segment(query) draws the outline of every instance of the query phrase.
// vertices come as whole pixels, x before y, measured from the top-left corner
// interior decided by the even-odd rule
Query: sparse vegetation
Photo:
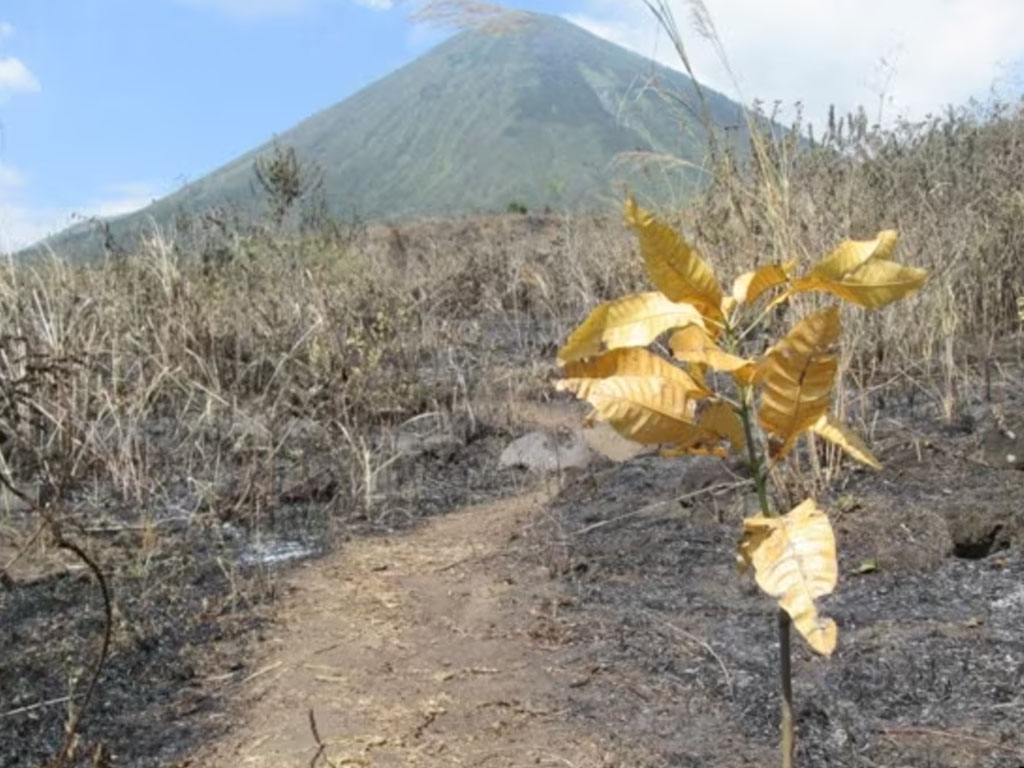
[[[524,482],[492,471],[497,447],[513,426],[509,403],[550,398],[554,353],[586,312],[648,285],[632,239],[616,216],[540,213],[543,198],[519,201],[503,215],[365,225],[333,216],[295,154],[281,146],[258,165],[267,217],[255,223],[226,207],[183,215],[129,251],[109,246],[104,261],[84,267],[68,252],[0,267],[0,471],[8,488],[0,494],[0,598],[0,626],[8,642],[0,659],[0,715],[18,727],[0,757],[33,766],[54,753],[77,720],[103,612],[90,591],[61,580],[78,569],[55,550],[60,540],[78,542],[115,586],[109,685],[125,685],[92,719],[85,711],[72,760],[101,762],[103,742],[116,743],[128,760],[153,759],[160,736],[123,715],[202,678],[196,647],[248,630],[274,586],[259,555],[275,537],[309,539],[318,547],[358,532],[384,533]],[[788,130],[752,117],[749,152],[718,140],[705,167],[707,188],[684,209],[659,209],[657,218],[688,234],[720,274],[784,275],[775,290],[838,243],[899,229],[902,260],[930,272],[929,285],[899,308],[838,314],[847,342],[834,359],[834,417],[867,437],[894,428],[907,443],[887,442],[919,457],[943,448],[906,425],[923,414],[939,416],[949,430],[969,429],[977,409],[1018,388],[1024,359],[1020,296],[1024,295],[1024,115],[1018,105],[967,106],[918,123],[876,128],[861,114],[835,118],[808,141],[802,124]],[[796,446],[786,464],[772,466],[782,511],[849,481],[840,448],[820,440]],[[756,317],[762,324],[725,351],[682,335],[668,344],[697,382],[704,366],[722,362],[719,351],[745,359],[800,325],[781,302]],[[709,451],[751,442],[722,409],[707,409],[695,444]],[[961,551],[988,553],[1009,525],[967,541]],[[639,570],[622,543],[611,543],[624,584]],[[577,579],[588,567],[565,556],[557,575]],[[908,551],[921,545],[917,529],[899,528]],[[581,516],[580,530],[604,532],[613,526]],[[848,520],[862,500],[850,494],[838,505]],[[614,499],[633,516],[635,487]],[[723,675],[733,702],[728,665],[706,644]],[[871,550],[860,573],[884,571]],[[1008,682],[1003,711],[1010,717],[1017,692]],[[935,686],[950,687],[949,678],[931,668]],[[806,310],[816,311],[821,297],[802,296]],[[924,682],[913,702],[931,701]],[[999,665],[1016,649],[997,648]],[[781,517],[750,526],[764,532]],[[139,685],[162,692],[139,697]]]
[[[67,531],[137,527],[139,564],[158,562],[170,510],[184,510],[192,522],[247,521],[255,531],[272,528],[282,498],[310,498],[317,527],[338,528],[364,517],[389,525],[418,513],[416,484],[395,485],[406,460],[393,461],[395,429],[405,420],[426,413],[439,413],[441,428],[463,437],[496,422],[483,414],[511,396],[542,397],[551,369],[528,361],[559,343],[588,309],[615,296],[643,290],[644,276],[621,225],[599,217],[513,216],[277,235],[271,228],[241,228],[226,217],[193,221],[175,230],[173,242],[155,237],[135,253],[84,268],[59,257],[3,269],[0,305],[5,328],[4,472],[30,498],[47,500]],[[899,225],[906,259],[933,272],[930,290],[908,300],[906,315],[888,311],[842,318],[849,341],[839,359],[836,411],[871,433],[871,405],[894,402],[934,409],[955,424],[986,392],[985,380],[1004,381],[1021,352],[1016,298],[1022,293],[1014,169],[1024,125],[1013,109],[957,114],[914,130],[866,131],[857,151],[833,144],[798,145],[788,135],[764,137],[792,174],[785,208],[754,162],[735,161],[696,205],[677,218],[723,273],[796,258],[837,239]],[[788,478],[794,493],[817,494],[839,471],[834,451],[799,456],[811,479]],[[11,511],[3,525],[12,557],[34,533],[33,517]],[[981,193],[948,182],[976,173],[994,179]],[[875,166],[868,145],[886,152],[891,161]],[[786,212],[791,241],[779,236],[779,211]],[[846,215],[817,201],[845,199]],[[914,179],[933,179],[934,192],[926,194]],[[775,333],[790,321],[769,316]],[[971,194],[988,196],[985,207],[968,200]],[[896,205],[894,187],[909,190]]]

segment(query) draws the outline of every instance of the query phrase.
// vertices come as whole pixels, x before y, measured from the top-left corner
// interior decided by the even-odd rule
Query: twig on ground
[[[698,645],[708,653],[718,664],[723,674],[730,699],[733,698],[733,689],[731,676],[722,658],[713,648],[710,644],[699,637],[673,624],[658,618],[665,626],[694,643]]]
[[[309,764],[309,768],[315,768],[319,759],[323,757],[324,763],[331,768],[337,768],[325,755],[326,746],[320,736],[313,708],[308,709],[308,719],[311,733],[318,748]]]
[[[745,479],[740,481],[729,483],[718,483],[667,501],[656,502],[616,517],[594,523],[573,532],[573,536],[581,536],[607,526],[624,520],[642,515],[662,505],[680,503],[704,495],[730,491],[750,484],[754,481]]]
[[[254,672],[239,682],[243,684],[247,683],[257,678],[282,666],[282,662],[280,661],[266,666]]]
[[[93,559],[74,543],[63,538],[56,523],[47,516],[57,540],[58,547],[72,552],[88,567],[95,577],[99,585],[104,603],[105,623],[102,645],[98,656],[93,665],[91,677],[81,705],[74,714],[67,726],[64,740],[54,760],[48,764],[48,768],[59,768],[65,763],[74,743],[81,720],[92,699],[108,653],[112,635],[113,622],[112,603],[105,577]],[[69,695],[68,701],[76,697]]]
[[[51,706],[62,704],[70,701],[74,698],[82,698],[82,693],[75,696],[63,696],[20,707],[0,713],[0,719],[3,719],[31,712]]]
[[[1014,755],[1018,758],[1024,759],[1024,748],[1005,745],[995,741],[974,736],[959,730],[948,730],[919,726],[893,726],[881,724],[876,726],[877,731],[889,736],[903,735],[908,736],[929,736],[968,742],[983,747]]]

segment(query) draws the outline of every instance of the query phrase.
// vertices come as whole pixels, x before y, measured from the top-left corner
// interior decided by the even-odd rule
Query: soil
[[[333,552],[278,573],[220,571],[198,534],[161,568],[178,568],[190,590],[161,592],[167,571],[153,571],[144,616],[120,605],[118,644],[97,699],[83,724],[81,765],[100,748],[97,765],[288,766],[733,766],[777,764],[775,607],[735,570],[734,546],[741,519],[754,510],[742,477],[712,459],[665,460],[649,454],[547,477],[495,468],[503,441],[495,437],[446,455],[444,464],[480,467],[479,477],[430,516],[400,526],[353,528]],[[1024,410],[1020,392],[1010,392],[999,414],[982,408],[973,422],[947,426],[930,413],[881,416],[873,438],[884,472],[850,471],[822,503],[831,513],[840,551],[840,586],[821,606],[840,626],[840,645],[831,660],[814,656],[798,637],[793,642],[799,766],[905,766],[1009,768],[1024,767],[1024,528],[1024,475],[1011,456]],[[95,589],[84,572],[70,572],[15,587],[0,606],[3,647],[0,686],[1,764],[26,767],[43,761],[61,734],[62,704],[10,716],[11,709],[63,695],[69,670],[83,668],[101,625]],[[568,410],[534,405],[512,435],[540,425],[566,427]]]
[[[556,665],[562,630],[556,617],[563,590],[539,564],[524,567],[517,542],[542,512],[547,499],[543,491],[468,509],[439,519],[412,535],[359,541],[328,560],[302,567],[288,579],[288,597],[259,672],[245,692],[244,722],[223,741],[201,750],[192,760],[194,765],[309,766],[323,744],[322,765],[430,766],[435,765],[602,765],[602,738],[569,718],[572,672]]]

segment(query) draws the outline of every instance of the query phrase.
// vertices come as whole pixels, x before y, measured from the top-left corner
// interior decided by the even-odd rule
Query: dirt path
[[[356,538],[325,560],[311,562],[282,578],[277,622],[247,681],[232,684],[231,730],[185,764],[191,766],[274,768],[342,766],[438,766],[612,768],[619,766],[729,768],[771,764],[776,753],[775,628],[770,603],[734,571],[735,537],[747,504],[717,461],[667,462],[654,455],[581,473],[552,499],[542,490],[425,520],[418,528],[387,538]],[[840,543],[841,588],[825,605],[841,627],[840,647],[831,660],[817,657],[801,642],[793,644],[799,765],[862,768],[881,766],[1017,768],[1024,764],[1019,725],[1024,715],[1024,648],[1019,629],[1024,620],[1024,568],[1018,472],[974,456],[986,433],[959,435],[939,430],[910,435],[903,429],[881,436],[886,474],[853,474],[831,506]],[[545,410],[530,416],[529,422],[555,423]],[[323,753],[309,725],[314,711]]]
[[[325,750],[316,764],[379,766],[607,766],[619,764],[601,745],[599,736],[577,732],[564,715],[570,680],[549,661],[555,651],[545,648],[561,588],[542,565],[524,567],[516,545],[524,530],[544,508],[546,493],[537,492],[456,512],[401,536],[353,541],[329,559],[308,564],[287,577],[279,622],[236,713],[237,725],[222,742],[206,747],[189,765],[282,768],[310,765],[318,750],[308,717],[312,709]]]

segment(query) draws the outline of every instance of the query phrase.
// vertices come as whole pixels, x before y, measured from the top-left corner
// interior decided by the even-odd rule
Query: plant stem
[[[752,387],[742,387],[740,415],[743,423],[748,453],[748,463],[755,485],[762,514],[768,517],[775,516],[768,501],[766,486],[766,473],[754,443],[751,416],[751,403]]]
[[[794,746],[794,721],[791,668],[790,630],[791,620],[786,611],[780,608],[778,612],[778,631],[780,654],[780,670],[781,712],[780,729],[782,756],[782,768],[793,768]]]
[[[782,301],[786,297],[790,296],[792,292],[788,291],[781,295],[773,301],[768,303],[764,310],[742,331],[734,338],[737,342],[742,341],[747,335],[760,326],[762,322]]]
[[[794,720],[792,691],[790,630],[791,620],[786,611],[780,608],[777,615],[778,634],[780,654],[780,682],[781,704],[780,734],[782,755],[782,768],[793,768],[794,742]],[[751,407],[752,387],[743,387],[741,394],[742,405],[740,413],[743,422],[748,451],[749,463],[757,491],[762,514],[767,517],[775,516],[768,502],[766,486],[766,473],[763,464],[754,444],[751,417]]]

